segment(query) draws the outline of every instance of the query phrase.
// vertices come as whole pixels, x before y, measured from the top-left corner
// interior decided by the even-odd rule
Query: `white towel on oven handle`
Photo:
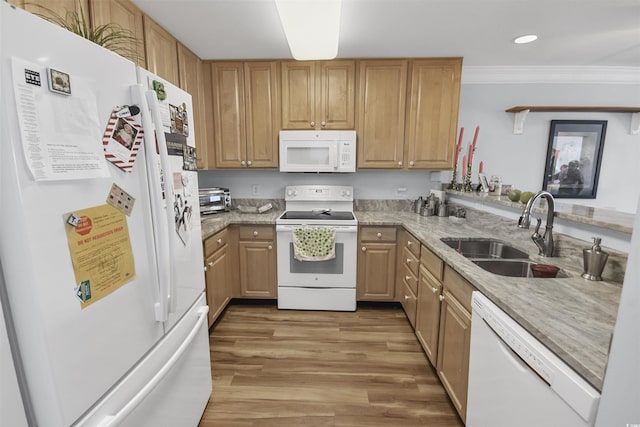
[[[300,261],[325,261],[336,258],[335,247],[336,229],[331,227],[305,226],[294,228],[293,233],[294,258]]]

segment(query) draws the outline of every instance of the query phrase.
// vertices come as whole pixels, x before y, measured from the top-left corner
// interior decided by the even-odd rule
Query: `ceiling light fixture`
[[[341,0],[275,0],[276,7],[293,57],[298,60],[314,60],[333,59],[337,56],[341,13]]]
[[[523,44],[530,43],[536,40],[537,40],[538,36],[533,34],[529,35],[525,35],[515,38],[513,42],[517,44]]]

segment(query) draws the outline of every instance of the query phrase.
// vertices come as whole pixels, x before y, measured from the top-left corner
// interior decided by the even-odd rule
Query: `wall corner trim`
[[[586,84],[640,84],[640,67],[616,67],[594,66],[463,66],[461,84]]]

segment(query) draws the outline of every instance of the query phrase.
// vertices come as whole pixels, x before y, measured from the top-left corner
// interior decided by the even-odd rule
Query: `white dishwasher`
[[[593,426],[600,397],[599,392],[506,314],[479,292],[475,291],[472,298],[472,318],[466,427],[554,427]]]

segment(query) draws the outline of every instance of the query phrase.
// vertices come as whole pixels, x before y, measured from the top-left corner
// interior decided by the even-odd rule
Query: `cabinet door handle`
[[[407,301],[411,298],[407,295],[404,296],[405,301]]]
[[[250,166],[252,165],[252,161],[248,160],[250,161],[247,161],[247,165]]]
[[[440,301],[444,301],[445,300],[445,296],[444,295],[440,295],[439,298]]]
[[[207,272],[208,270],[206,266],[204,268],[204,272]]]
[[[315,127],[315,122],[313,121],[310,122],[310,127]]]
[[[273,248],[273,246],[272,245],[268,245],[268,250],[272,250]]]
[[[222,243],[222,239],[217,239],[218,246],[219,245],[223,244]]]
[[[403,164],[402,160],[401,162],[400,160],[398,163],[398,167],[399,165],[401,167]]]
[[[410,246],[414,244],[415,243],[411,241],[407,241],[407,246]]]
[[[365,248],[364,246],[360,249],[364,252],[366,252],[367,248],[366,250],[366,246]]]
[[[258,236],[258,231],[253,231],[253,236],[255,236],[253,237]]]
[[[412,260],[408,258],[406,260],[407,265],[408,264],[410,264]]]
[[[382,233],[379,232],[375,235],[379,238],[383,237],[382,236]]]
[[[207,266],[212,267],[214,263],[212,262],[214,261],[212,261],[207,264],[209,265]]]
[[[432,288],[432,293],[435,293],[433,294],[437,293],[437,288],[433,287]]]
[[[411,276],[407,276],[409,275],[405,276],[405,280],[408,281],[411,279]]]
[[[326,122],[324,121],[322,121],[321,124],[322,127],[325,127],[326,126]]]
[[[409,166],[414,166],[414,161],[410,161],[409,164]]]
[[[243,159],[243,161],[241,161],[241,165],[244,166],[246,165],[246,163]]]

